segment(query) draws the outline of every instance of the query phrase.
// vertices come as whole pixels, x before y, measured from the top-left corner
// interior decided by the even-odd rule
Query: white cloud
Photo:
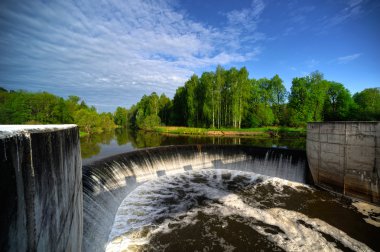
[[[355,54],[339,57],[335,60],[340,64],[346,64],[357,59],[358,58],[362,55],[361,53],[357,53]]]
[[[59,90],[63,95],[72,93],[86,98],[88,104],[122,105],[129,106],[134,103],[144,94],[152,92],[164,92],[170,95],[195,71],[203,67],[247,61],[255,57],[260,53],[260,48],[253,43],[265,39],[265,35],[257,31],[260,16],[264,8],[263,1],[254,0],[250,8],[227,13],[228,27],[212,27],[193,21],[174,9],[168,1],[108,0],[97,2],[84,1],[21,1],[0,5],[0,55],[0,82],[32,90]],[[128,101],[119,93],[132,94]],[[105,102],[105,92],[112,97]],[[86,92],[90,88],[92,92]]]
[[[361,0],[352,0],[345,2],[345,3],[339,11],[334,15],[326,18],[322,21],[323,25],[323,29],[339,25],[364,13],[363,5],[365,4],[365,1]]]
[[[312,59],[307,61],[306,62],[306,66],[309,68],[314,68],[318,66],[319,65],[319,61],[314,59]]]

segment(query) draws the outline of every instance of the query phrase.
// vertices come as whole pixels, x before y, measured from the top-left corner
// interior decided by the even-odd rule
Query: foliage
[[[115,112],[114,115],[114,123],[119,126],[124,127],[128,126],[127,125],[127,121],[128,111],[126,108],[121,107],[117,107]]]
[[[109,130],[115,128],[113,115],[109,113],[97,113],[95,107],[88,107],[86,103],[76,96],[69,96],[67,100],[46,92],[36,93],[21,91],[8,91],[2,88],[0,91],[0,124],[50,124],[75,123],[79,126],[81,131],[88,134]]]
[[[379,121],[380,119],[380,89],[378,88],[369,88],[364,90],[359,93],[356,93],[353,97],[354,102],[356,103],[354,108],[352,110],[352,117],[355,117],[355,119],[360,120],[375,120]]]
[[[305,127],[307,122],[316,121],[363,120],[380,120],[380,88],[369,88],[352,96],[343,84],[332,81],[325,80],[323,74],[317,71],[307,76],[293,78],[290,93],[286,89],[281,78],[276,74],[271,78],[249,79],[249,73],[245,67],[240,69],[234,68],[227,70],[218,65],[214,72],[205,72],[199,77],[194,74],[185,82],[184,86],[178,87],[172,100],[164,94],[159,95],[154,92],[149,95],[144,95],[139,102],[128,109],[119,106],[114,113],[97,113],[95,107],[90,107],[78,96],[69,96],[66,100],[46,92],[36,93],[21,91],[10,91],[0,88],[0,123],[7,124],[15,124],[74,123],[78,124],[82,132],[89,134],[109,130],[118,126],[144,129],[149,130],[155,129],[159,126],[168,125],[218,129],[226,128],[233,129],[269,126],[282,126]]]

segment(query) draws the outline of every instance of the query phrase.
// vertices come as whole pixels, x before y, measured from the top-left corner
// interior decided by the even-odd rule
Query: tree
[[[187,108],[186,95],[186,91],[184,87],[179,87],[176,91],[176,92],[173,99],[173,106],[171,112],[170,120],[172,125],[183,126],[187,125]]]
[[[89,134],[94,133],[100,133],[102,130],[100,126],[99,127],[100,122],[100,119],[96,112],[81,108],[81,109],[75,112],[74,116],[75,122],[79,125],[80,129]]]
[[[273,114],[274,112],[274,123],[276,124],[280,124],[280,122],[284,120],[283,113],[283,105],[285,101],[287,96],[287,92],[285,87],[284,87],[282,79],[276,74],[270,81],[269,84],[268,92],[269,96],[269,102],[271,103]]]
[[[334,82],[328,82],[328,88],[324,108],[324,121],[344,120],[349,118],[349,113],[353,102],[350,93],[342,84]]]
[[[197,75],[193,74],[191,77],[185,84],[186,101],[187,115],[187,125],[191,127],[197,126],[198,124],[198,119],[199,112],[198,114],[199,107],[199,103],[197,97],[196,98],[198,84],[199,80]]]
[[[216,120],[217,128],[220,128],[222,124],[222,91],[225,84],[225,71],[219,64],[216,69],[215,76],[215,80],[213,89],[214,93],[215,103],[216,104],[215,108]]]
[[[202,106],[201,113],[202,111],[202,118],[201,116],[203,126],[208,127],[211,125],[214,129],[215,125],[216,101],[215,96],[216,96],[214,88],[215,88],[214,81],[215,83],[215,77],[214,73],[210,72],[207,72],[203,73],[200,79],[199,88],[199,93],[203,93],[201,102]]]
[[[163,123],[166,125],[170,124],[169,123],[171,110],[172,108],[172,102],[165,94],[161,94],[159,98],[159,112],[158,116],[160,117],[162,123]]]
[[[328,90],[329,84],[327,81],[323,80],[323,75],[319,72],[312,72],[309,76],[298,78],[294,78],[292,82],[291,92],[289,96],[289,114],[290,112],[289,124],[292,126],[305,126],[307,122],[312,121],[323,121],[323,110],[325,102],[327,90]]]
[[[371,120],[369,121],[376,120],[376,121],[380,120],[380,88],[369,88],[355,94],[353,97],[354,100],[357,105],[354,109],[354,115],[357,119],[362,120]]]
[[[128,110],[125,108],[121,107],[117,107],[115,112],[114,113],[114,123],[119,126],[124,127],[128,126],[127,125],[127,120]]]

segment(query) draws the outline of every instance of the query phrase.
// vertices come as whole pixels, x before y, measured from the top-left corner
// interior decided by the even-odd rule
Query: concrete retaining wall
[[[324,188],[338,192],[351,197],[359,198],[363,200],[375,203],[380,205],[380,122],[328,122],[324,123],[308,123],[307,134],[307,155],[309,165],[315,184]]]
[[[81,251],[83,224],[82,172],[78,129],[75,125],[25,126],[1,125],[0,130],[0,165],[1,169],[0,184],[0,251]]]

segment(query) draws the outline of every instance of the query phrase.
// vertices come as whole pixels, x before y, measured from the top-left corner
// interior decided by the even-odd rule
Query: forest
[[[92,133],[98,133],[116,128],[119,125],[126,124],[126,109],[119,108],[114,114],[110,113],[97,113],[95,107],[89,106],[77,96],[70,96],[66,99],[54,95],[46,92],[34,93],[23,91],[10,91],[0,88],[0,124],[69,124],[74,123],[79,125],[81,132],[89,134]],[[119,115],[124,112],[124,115]]]
[[[351,95],[344,85],[333,81],[325,80],[323,74],[317,71],[305,77],[297,77],[292,80],[291,90],[287,91],[281,78],[277,75],[271,78],[249,79],[249,73],[245,67],[239,69],[233,68],[226,70],[219,65],[214,72],[204,72],[200,77],[194,75],[182,86],[177,89],[173,99],[171,100],[163,94],[159,96],[155,93],[144,95],[140,101],[128,110],[128,124],[132,127],[143,129],[151,129],[158,125],[168,125],[209,128],[245,128],[269,126],[280,126],[305,127],[307,122],[318,121],[348,121],[362,120],[367,121],[380,120],[380,88],[370,88]]]
[[[94,106],[88,106],[80,97],[70,96],[65,99],[46,92],[33,93],[21,90],[17,91],[0,88],[0,124],[42,124],[73,123],[78,124],[82,132],[89,134],[106,131],[119,127],[126,127],[150,130],[157,126],[166,125],[211,128],[247,128],[269,126],[305,127],[307,122],[316,121],[327,121],[362,120],[367,121],[380,120],[380,88],[369,88],[352,95],[344,85],[333,81],[325,80],[323,74],[317,71],[307,76],[293,78],[290,91],[286,90],[282,80],[277,74],[271,78],[250,79],[246,67],[239,69],[233,67],[227,70],[219,65],[214,72],[204,72],[200,77],[194,74],[180,87],[176,91],[172,100],[164,94],[159,95],[154,92],[149,95],[144,95],[139,102],[128,109],[121,107],[117,107],[114,113],[98,113]]]

